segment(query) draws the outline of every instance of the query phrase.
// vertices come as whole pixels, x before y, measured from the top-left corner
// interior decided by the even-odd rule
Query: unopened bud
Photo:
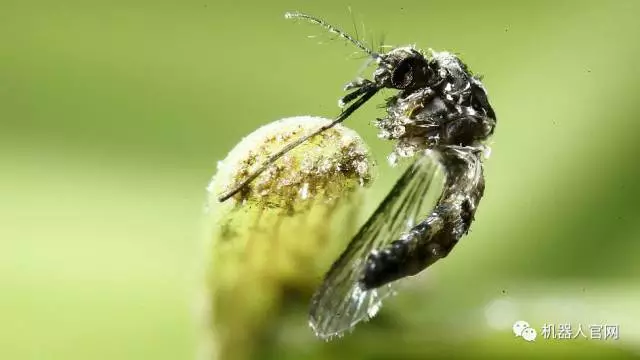
[[[337,125],[313,137],[282,156],[243,189],[225,202],[218,203],[218,195],[239,183],[266,161],[269,156],[288,144],[331,122],[325,118],[302,116],[283,119],[264,126],[244,138],[218,165],[218,170],[209,187],[208,215],[208,276],[207,281],[208,333],[213,347],[208,359],[240,360],[251,357],[254,347],[281,306],[284,293],[292,290],[309,298],[329,267],[357,230],[358,218],[363,198],[362,187],[369,184],[373,177],[374,164],[364,143],[357,133],[341,125]],[[301,316],[300,323],[306,324],[307,319]]]

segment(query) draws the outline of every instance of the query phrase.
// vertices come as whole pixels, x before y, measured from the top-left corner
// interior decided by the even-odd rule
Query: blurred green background
[[[337,354],[375,358],[424,358],[426,348],[434,356],[498,357],[503,352],[523,356],[640,357],[640,262],[639,115],[640,1],[404,1],[400,2],[280,1],[32,1],[0,1],[0,359],[193,359],[198,339],[193,325],[194,301],[200,279],[201,227],[205,188],[219,161],[241,138],[260,125],[282,117],[307,114],[334,117],[342,86],[356,75],[362,61],[347,59],[353,50],[338,40],[319,45],[306,35],[322,35],[320,29],[283,20],[284,11],[305,10],[351,31],[352,23],[347,4],[376,37],[385,33],[387,44],[451,50],[461,55],[474,71],[482,73],[499,120],[486,168],[487,188],[471,232],[448,258],[430,269],[423,289],[393,298],[382,313],[397,314],[408,324],[401,340],[368,342],[359,337],[328,345]],[[528,343],[514,337],[509,327],[522,318],[539,330],[543,323],[619,324],[620,340],[544,340]],[[370,121],[381,114],[372,101],[347,122],[368,141],[380,163],[381,176],[373,189],[369,209],[381,198],[400,172],[388,168],[384,160],[390,146],[377,139]],[[291,321],[310,334],[304,313]]]

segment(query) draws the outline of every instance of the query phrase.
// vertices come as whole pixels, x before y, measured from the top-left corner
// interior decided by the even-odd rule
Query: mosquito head
[[[398,47],[384,54],[378,55],[376,60],[378,66],[374,73],[374,82],[381,87],[391,88],[401,90],[414,90],[428,86],[434,76],[434,71],[430,66],[430,64],[423,54],[412,47]]]

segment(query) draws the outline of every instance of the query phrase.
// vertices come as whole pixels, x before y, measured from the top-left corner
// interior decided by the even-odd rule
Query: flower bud
[[[363,140],[353,131],[341,125],[337,125],[311,138],[282,156],[243,189],[222,204],[217,201],[218,195],[240,183],[265,162],[269,156],[288,144],[331,121],[320,117],[301,116],[280,120],[264,126],[244,138],[218,165],[218,170],[208,188],[207,299],[208,336],[212,347],[206,359],[245,359],[250,357],[260,339],[283,303],[284,295],[294,292],[309,299],[333,260],[339,255],[356,231],[363,198],[362,188],[372,182],[374,163]],[[307,323],[306,317],[300,317],[300,323]]]

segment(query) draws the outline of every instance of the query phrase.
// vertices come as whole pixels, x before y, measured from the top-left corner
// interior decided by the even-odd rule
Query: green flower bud
[[[267,158],[287,144],[330,122],[325,118],[302,116],[283,119],[264,126],[244,138],[218,165],[218,170],[209,187],[208,216],[207,304],[208,338],[212,347],[205,358],[231,360],[249,358],[254,350],[254,345],[265,333],[268,326],[282,304],[284,293],[295,292],[309,298],[334,259],[338,256],[356,231],[363,198],[362,188],[372,181],[374,164],[363,141],[354,131],[338,125],[321,133],[288,152],[270,166],[244,189],[225,202],[219,204],[217,196],[240,182],[265,162]],[[307,319],[301,316],[300,321],[306,323]]]

